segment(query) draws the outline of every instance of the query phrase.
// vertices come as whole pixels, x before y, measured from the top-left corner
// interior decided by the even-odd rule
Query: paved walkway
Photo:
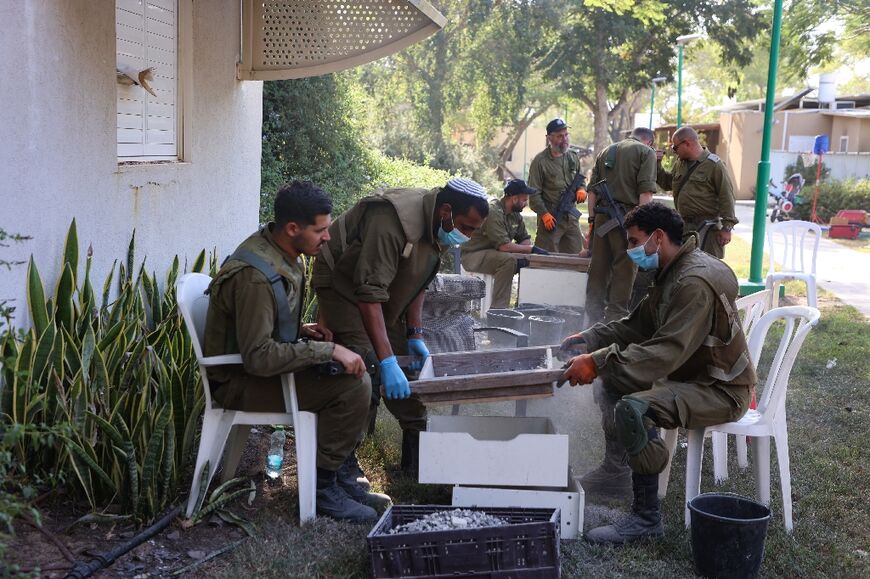
[[[823,234],[819,247],[817,262],[817,285],[835,294],[844,303],[855,307],[870,320],[870,254],[856,251],[830,240]],[[733,232],[750,243],[752,242],[752,228],[754,209],[754,201],[739,201],[736,208],[737,216],[740,222]],[[766,273],[768,265],[766,261],[762,270]],[[770,224],[769,219],[766,224]]]

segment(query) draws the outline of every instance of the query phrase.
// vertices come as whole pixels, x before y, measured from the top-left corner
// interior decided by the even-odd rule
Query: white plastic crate
[[[574,539],[582,536],[584,519],[585,494],[577,478],[571,477],[569,486],[561,490],[539,489],[520,489],[456,486],[452,490],[452,506],[470,507],[474,506],[487,507],[559,508],[561,512],[561,539]]]
[[[546,487],[565,488],[568,484],[568,436],[557,434],[550,419],[541,417],[430,416],[427,431],[420,434],[419,483],[529,487]]]

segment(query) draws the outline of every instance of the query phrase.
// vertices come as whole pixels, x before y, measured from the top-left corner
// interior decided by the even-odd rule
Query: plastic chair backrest
[[[741,317],[741,325],[745,335],[748,337],[756,323],[766,311],[769,302],[770,290],[765,289],[742,297],[736,300],[735,304]]]
[[[816,262],[819,244],[821,237],[821,228],[815,223],[804,221],[783,221],[768,225],[767,230],[767,239],[770,262],[768,274],[776,272],[776,261],[782,265],[782,271],[797,272],[816,275]],[[804,255],[811,246],[811,258]]]
[[[179,278],[176,284],[177,302],[189,334],[198,363],[203,359],[202,345],[204,341],[204,337],[207,313],[209,302],[209,297],[205,292],[212,279],[207,275],[199,273],[188,273]],[[202,378],[206,400],[206,408],[211,408],[211,394],[207,376],[206,369],[200,366],[200,373]]]
[[[808,333],[818,322],[820,314],[818,309],[806,306],[791,306],[771,309],[753,327],[748,346],[752,362],[757,369],[768,332],[775,322],[782,320],[785,322],[785,327],[769,369],[758,406],[758,412],[762,414],[761,422],[772,422],[780,411],[784,410],[784,403],[790,374],[797,356]]]

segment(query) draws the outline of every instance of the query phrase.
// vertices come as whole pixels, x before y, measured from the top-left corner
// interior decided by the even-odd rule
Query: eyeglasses
[[[684,140],[677,143],[675,143],[671,148],[672,151],[676,153],[678,149],[680,146],[688,141]]]

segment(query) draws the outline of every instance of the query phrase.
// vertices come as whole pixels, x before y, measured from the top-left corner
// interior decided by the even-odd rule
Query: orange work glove
[[[589,384],[598,376],[597,371],[597,367],[591,355],[589,354],[583,354],[573,358],[570,362],[570,365],[562,376],[569,381],[571,385],[585,384]]]
[[[556,221],[553,215],[548,212],[543,214],[541,218],[543,224],[546,230],[551,231],[555,229],[556,225]]]
[[[587,197],[587,193],[585,187],[581,187],[576,190],[576,202],[578,203],[582,203],[586,201]]]

